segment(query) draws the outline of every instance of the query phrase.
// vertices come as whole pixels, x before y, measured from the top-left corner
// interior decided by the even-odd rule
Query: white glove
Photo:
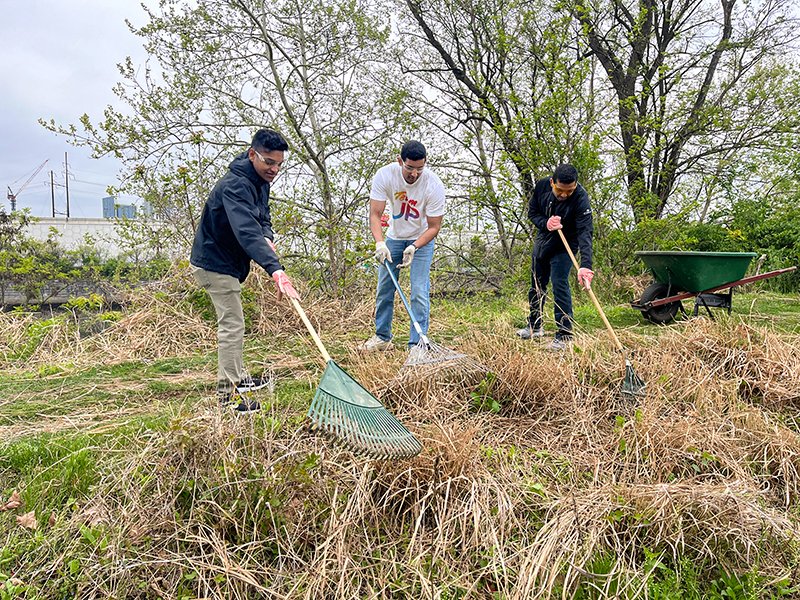
[[[391,253],[384,241],[380,241],[376,243],[374,256],[376,261],[382,264],[387,259],[390,263],[392,262]]]
[[[410,266],[417,248],[413,244],[408,246],[407,246],[403,253],[403,258],[402,263],[398,266],[399,268],[406,267]]]
[[[561,216],[553,216],[548,219],[546,226],[549,231],[554,231],[562,228],[561,221]]]

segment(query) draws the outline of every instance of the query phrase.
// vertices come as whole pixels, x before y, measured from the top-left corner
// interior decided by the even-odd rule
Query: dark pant
[[[534,329],[542,328],[542,314],[546,298],[548,285],[552,280],[554,305],[554,315],[557,328],[556,338],[571,338],[573,315],[571,292],[569,282],[569,276],[572,266],[571,260],[567,253],[560,253],[546,258],[538,258],[532,254],[531,275],[531,287],[528,295],[530,312],[528,319],[528,325]]]

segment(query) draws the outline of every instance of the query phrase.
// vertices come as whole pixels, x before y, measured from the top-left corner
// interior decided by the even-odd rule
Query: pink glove
[[[590,289],[592,279],[594,275],[593,271],[587,268],[580,268],[577,275],[579,284],[583,285],[586,289]]]
[[[553,216],[548,219],[546,226],[548,231],[552,231],[562,229],[561,220],[561,216]]]
[[[277,287],[277,298],[279,302],[285,294],[289,298],[300,299],[299,295],[293,286],[290,280],[283,270],[278,269],[272,275]]]

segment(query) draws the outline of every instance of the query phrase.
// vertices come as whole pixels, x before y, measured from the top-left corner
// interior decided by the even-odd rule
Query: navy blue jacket
[[[243,283],[249,273],[251,259],[271,274],[282,267],[277,256],[270,248],[265,238],[274,239],[271,222],[269,202],[270,184],[259,176],[245,152],[234,159],[229,166],[228,172],[217,182],[205,204],[192,246],[190,263],[206,270],[233,276]]]
[[[551,191],[550,178],[543,178],[536,182],[535,189],[528,206],[528,218],[538,229],[534,244],[534,257],[545,259],[566,251],[557,231],[548,231],[546,225],[548,219],[552,216],[560,216],[564,234],[573,253],[580,253],[580,266],[592,270],[592,247],[593,219],[588,194],[580,184],[569,198],[560,202]]]

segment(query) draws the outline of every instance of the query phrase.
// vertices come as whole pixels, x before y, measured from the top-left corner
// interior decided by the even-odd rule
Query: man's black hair
[[[259,129],[253,137],[251,145],[254,149],[267,152],[274,151],[289,151],[288,143],[282,135],[276,131],[271,129]]]
[[[420,142],[416,140],[409,140],[402,146],[400,156],[402,161],[409,160],[421,160],[426,158],[427,154],[425,146]]]
[[[558,183],[569,184],[577,182],[578,177],[578,173],[576,169],[573,165],[566,163],[557,166],[552,177],[553,181]]]

